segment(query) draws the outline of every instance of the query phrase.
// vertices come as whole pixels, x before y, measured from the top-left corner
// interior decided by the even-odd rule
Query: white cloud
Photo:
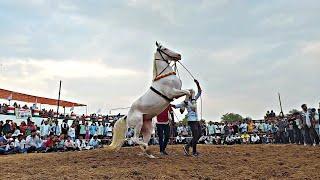
[[[45,77],[56,77],[79,78],[87,77],[96,78],[111,78],[125,76],[131,77],[132,76],[140,76],[141,72],[123,68],[114,68],[105,64],[102,60],[63,60],[59,61],[51,60],[42,60],[30,59],[26,60],[16,59],[2,59],[0,62],[6,67],[8,71],[14,71],[19,68],[23,69],[22,71],[23,75],[34,78]]]
[[[309,56],[316,58],[317,58],[317,61],[319,61],[320,55],[320,41],[313,41],[315,42],[306,43],[302,48],[302,53]]]
[[[254,52],[253,49],[254,48],[245,48],[239,47],[235,48],[235,47],[233,48],[228,48],[220,50],[215,51],[210,54],[212,55],[209,55],[210,59],[216,60],[222,62],[220,63],[233,64],[246,59]]]

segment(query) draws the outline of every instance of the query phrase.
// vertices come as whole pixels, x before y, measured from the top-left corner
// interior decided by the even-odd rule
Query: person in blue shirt
[[[90,133],[90,135],[92,138],[94,134],[95,135],[97,133],[97,129],[98,129],[95,123],[93,122],[90,127],[89,129]]]
[[[188,121],[188,125],[190,126],[192,133],[192,139],[188,144],[184,146],[184,151],[185,155],[189,155],[189,148],[192,147],[193,149],[193,156],[198,156],[199,154],[197,151],[197,143],[199,139],[201,136],[201,127],[198,119],[197,108],[197,101],[198,99],[201,95],[202,91],[199,82],[196,80],[194,80],[197,86],[198,91],[196,95],[194,90],[190,89],[191,96],[186,98],[182,103],[176,105],[172,105],[173,108],[180,108],[180,112],[181,110],[182,114],[185,108],[187,109],[187,114],[186,116]]]

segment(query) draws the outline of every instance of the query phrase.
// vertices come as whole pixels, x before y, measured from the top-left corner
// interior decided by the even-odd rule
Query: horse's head
[[[165,47],[157,42],[156,41],[157,50],[156,55],[162,59],[162,60],[167,61],[177,61],[181,60],[181,54],[175,52]]]

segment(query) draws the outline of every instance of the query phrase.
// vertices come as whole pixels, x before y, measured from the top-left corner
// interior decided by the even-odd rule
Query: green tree
[[[240,115],[235,113],[227,113],[225,114],[221,117],[222,121],[227,122],[233,122],[238,121],[243,119],[244,118]]]
[[[300,111],[296,110],[298,109],[293,109],[289,111],[289,114],[293,114]]]

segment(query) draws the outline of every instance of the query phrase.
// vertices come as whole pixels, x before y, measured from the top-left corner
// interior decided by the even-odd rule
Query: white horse
[[[148,150],[148,143],[151,137],[152,131],[153,131],[152,118],[156,116],[162,112],[169,104],[173,99],[178,98],[185,95],[190,97],[190,92],[187,90],[181,90],[182,84],[181,80],[177,77],[174,71],[169,63],[181,60],[181,55],[161,45],[156,42],[157,50],[154,55],[153,76],[153,81],[151,86],[149,90],[132,104],[128,113],[126,116],[120,119],[115,123],[113,131],[113,138],[112,142],[110,146],[112,150],[119,150],[122,146],[125,139],[125,135],[129,127],[134,129],[134,135],[132,139],[135,143],[139,144],[145,154],[149,157],[153,157]],[[140,132],[143,136],[143,141],[139,140]]]

